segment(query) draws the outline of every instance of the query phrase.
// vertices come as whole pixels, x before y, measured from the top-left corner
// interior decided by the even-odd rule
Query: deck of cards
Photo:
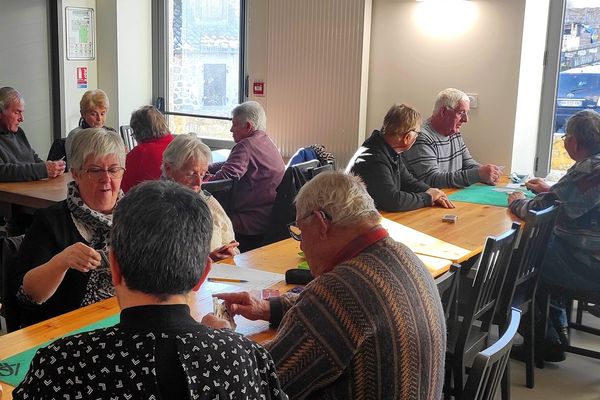
[[[237,326],[232,315],[230,313],[225,303],[224,302],[220,302],[218,298],[213,297],[213,312],[216,317],[229,321],[232,330],[235,330]]]
[[[445,214],[444,216],[443,214],[442,220],[443,222],[456,223],[458,218],[458,216],[457,215],[449,214]]]

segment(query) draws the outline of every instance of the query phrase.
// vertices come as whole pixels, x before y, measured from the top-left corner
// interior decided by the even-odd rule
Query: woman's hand
[[[216,317],[213,313],[209,313],[211,314],[207,314],[201,319],[201,324],[215,329],[232,329],[232,327],[229,321],[228,320]]]
[[[215,294],[214,297],[224,300],[227,307],[232,316],[237,315],[241,315],[250,320],[264,320],[268,321],[270,317],[270,304],[268,300],[258,299],[252,296],[247,292],[241,292],[237,293],[223,293]]]
[[[233,241],[229,243],[214,250],[210,254],[210,258],[214,261],[219,261],[231,257],[235,254],[235,249],[239,246],[239,242]]]
[[[91,270],[95,269],[101,265],[101,256],[97,251],[81,242],[78,242],[66,248],[55,256],[54,257],[59,264],[63,266],[66,270],[70,268],[86,273]]]
[[[547,184],[543,179],[539,178],[533,178],[525,183],[526,187],[533,192],[537,194],[537,193],[541,193],[548,192],[550,189],[550,185]]]

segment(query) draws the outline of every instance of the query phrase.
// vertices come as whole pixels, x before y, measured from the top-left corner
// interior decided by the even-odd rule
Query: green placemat
[[[453,201],[458,201],[479,204],[508,207],[508,193],[494,190],[499,187],[480,184],[476,184],[460,190],[448,196],[449,199]],[[523,189],[527,198],[533,198],[535,195],[530,191],[526,191]]]
[[[24,378],[29,368],[31,362],[37,350],[42,347],[46,346],[53,341],[50,341],[22,352],[6,359],[0,361],[0,381],[16,387]],[[64,335],[63,337],[86,331],[113,326],[119,322],[119,314],[117,314],[106,318]]]

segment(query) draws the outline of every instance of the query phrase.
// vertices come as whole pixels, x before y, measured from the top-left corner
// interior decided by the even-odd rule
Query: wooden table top
[[[56,178],[25,182],[20,182],[0,183],[0,202],[22,206],[36,209],[48,207],[58,202],[65,200],[67,196],[67,183],[72,180],[71,173],[67,172]]]
[[[482,251],[485,239],[489,236],[494,236],[509,230],[513,221],[522,221],[509,211],[507,207],[502,207],[459,202],[454,202],[456,209],[447,209],[434,207],[399,213],[381,213],[384,217],[442,241],[466,250],[466,253],[456,257],[449,256],[446,248],[433,246],[423,250],[419,247],[416,252],[424,251],[428,255],[446,258],[459,263],[475,256]],[[453,214],[458,216],[457,223],[441,222],[444,214]]]

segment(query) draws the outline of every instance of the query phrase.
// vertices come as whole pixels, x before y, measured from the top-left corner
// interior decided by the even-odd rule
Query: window
[[[548,172],[554,180],[562,176],[574,162],[567,153],[561,139],[564,135],[566,121],[576,112],[587,109],[600,111],[600,43],[599,39],[600,19],[600,2],[574,0],[556,1],[556,9],[550,18],[550,32],[561,32],[549,35],[548,44],[550,51],[557,54],[556,65],[549,64],[548,75],[545,80],[546,89],[553,97],[553,104],[548,106],[553,108],[553,113],[542,113],[541,125],[547,124],[548,129],[541,129],[538,144],[538,159],[542,160],[535,174],[545,176]]]
[[[158,96],[165,99],[165,113],[168,117],[170,129],[175,134],[194,132],[204,137],[232,140],[229,130],[231,110],[243,100],[243,30],[243,0],[167,0],[162,17],[156,18],[166,26],[166,41],[157,46],[159,52],[158,63],[164,66],[164,72],[155,77],[158,81]]]

